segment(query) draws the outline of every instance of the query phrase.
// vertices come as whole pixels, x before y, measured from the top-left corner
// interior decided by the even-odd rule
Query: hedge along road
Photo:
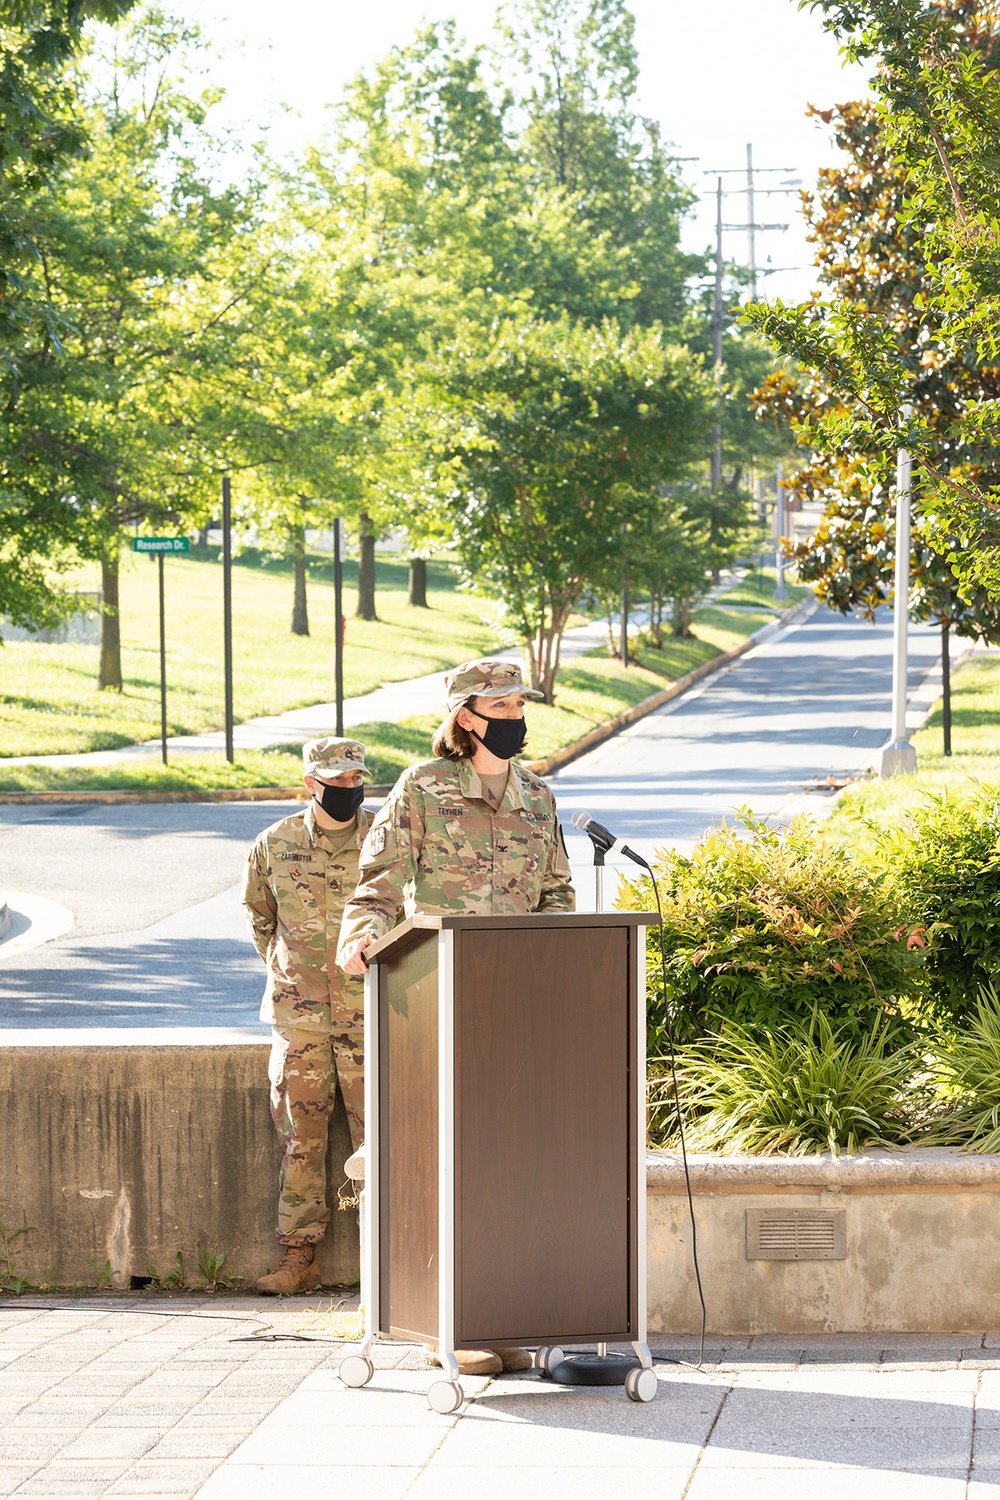
[[[244,851],[262,828],[292,810],[288,803],[259,803],[0,806],[0,884],[65,904],[77,914],[74,930],[37,949],[0,959],[0,1028],[97,1027],[234,1027],[265,1031],[256,1018],[263,971],[245,935],[237,894]],[[804,782],[859,771],[888,737],[891,694],[891,615],[873,625],[820,612],[774,636],[695,689],[616,736],[551,778],[565,826],[582,910],[594,909],[589,840],[568,827],[572,812],[585,809],[648,857],[658,844],[690,848],[708,825],[748,803],[759,816],[782,817],[801,797]],[[915,626],[911,635],[909,687],[912,694],[935,665],[941,636],[934,627]],[[609,866],[625,868],[618,856],[609,857]]]

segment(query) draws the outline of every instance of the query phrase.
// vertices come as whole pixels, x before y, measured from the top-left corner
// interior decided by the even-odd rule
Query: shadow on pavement
[[[12,1028],[60,1025],[129,1026],[240,1026],[257,1024],[264,974],[258,958],[247,942],[227,939],[166,938],[121,944],[89,942],[59,944],[58,967],[52,963],[51,950],[30,952],[0,967],[0,1027]]]
[[[928,1392],[929,1399],[890,1393],[908,1379],[906,1371],[884,1377],[874,1370],[847,1378],[872,1381],[886,1378],[886,1395],[852,1394],[830,1389],[790,1389],[784,1382],[768,1389],[757,1375],[752,1386],[729,1385],[722,1376],[713,1383],[671,1379],[670,1368],[659,1366],[660,1388],[654,1401],[646,1406],[630,1403],[622,1391],[555,1387],[530,1376],[514,1383],[501,1377],[466,1408],[465,1421],[501,1424],[509,1433],[508,1421],[571,1431],[635,1437],[664,1444],[663,1465],[673,1464],[668,1445],[706,1446],[700,1464],[701,1469],[789,1467],[799,1463],[840,1465],[951,1478],[968,1471],[973,1441],[972,1391],[956,1391],[955,1403],[940,1399],[940,1392]],[[979,1467],[995,1467],[1000,1432],[989,1428],[978,1434]],[[806,1381],[814,1371],[818,1384],[823,1385],[823,1367],[816,1365],[795,1373]]]

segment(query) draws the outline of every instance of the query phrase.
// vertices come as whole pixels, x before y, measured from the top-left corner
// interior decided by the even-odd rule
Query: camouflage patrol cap
[[[343,773],[359,770],[370,776],[364,762],[366,748],[359,742],[348,738],[326,737],[306,742],[303,746],[304,773],[324,781],[335,778]]]
[[[500,660],[482,659],[462,664],[445,675],[448,708],[449,712],[465,704],[471,696],[498,697],[513,693],[522,694],[529,698],[542,700],[542,692],[525,687],[521,670],[517,664]]]

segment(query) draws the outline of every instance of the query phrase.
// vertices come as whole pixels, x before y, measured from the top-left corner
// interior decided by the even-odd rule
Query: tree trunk
[[[629,664],[628,629],[630,608],[629,589],[629,577],[627,568],[624,568],[622,576],[620,625],[620,644],[619,655],[622,666],[627,668]]]
[[[412,557],[409,563],[409,583],[408,602],[412,607],[429,608],[427,597],[427,560],[419,557]]]
[[[672,618],[672,637],[684,639],[690,638],[691,603],[687,598],[675,597],[673,601]]]
[[[291,529],[293,569],[293,605],[290,630],[292,634],[299,636],[309,636],[307,601],[306,545],[304,524],[299,524]]]
[[[650,636],[651,644],[657,649],[662,648],[662,600],[658,590],[652,590],[650,596]]]
[[[366,512],[359,517],[359,549],[357,618],[375,622],[378,618],[375,603],[375,541],[374,526],[371,518]]]
[[[102,602],[101,609],[101,637],[99,655],[98,690],[109,689],[121,692],[123,687],[121,661],[120,619],[119,606],[119,560],[117,554],[113,562],[102,560],[101,569]]]
[[[532,687],[542,692],[544,700],[550,706],[554,704],[554,686],[559,667],[562,637],[575,600],[553,606],[547,625],[545,613],[540,614],[538,628],[532,636],[525,632],[524,641],[529,657]]]

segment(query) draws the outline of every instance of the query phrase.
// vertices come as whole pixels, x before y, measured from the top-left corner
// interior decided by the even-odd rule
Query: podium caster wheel
[[[648,1368],[631,1369],[627,1374],[625,1382],[625,1393],[631,1401],[639,1403],[647,1403],[652,1401],[656,1395],[658,1384],[656,1376],[653,1370]]]
[[[535,1368],[546,1377],[551,1377],[552,1371],[565,1358],[564,1351],[558,1346],[542,1346],[536,1352],[534,1359]]]
[[[349,1388],[362,1388],[372,1379],[374,1368],[370,1359],[363,1355],[353,1354],[345,1357],[341,1362],[338,1369],[338,1375],[343,1385]]]
[[[463,1392],[460,1383],[441,1380],[435,1382],[430,1386],[427,1394],[428,1404],[430,1409],[440,1414],[449,1414],[457,1410],[463,1400]]]

